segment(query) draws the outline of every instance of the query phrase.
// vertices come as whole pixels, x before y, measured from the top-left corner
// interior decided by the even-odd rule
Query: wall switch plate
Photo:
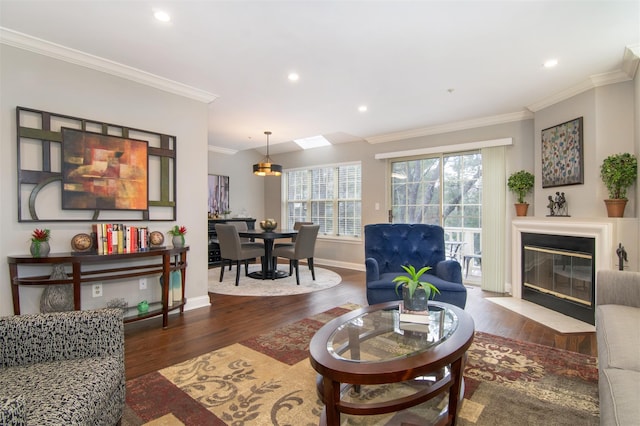
[[[93,284],[92,289],[92,295],[94,298],[97,297],[102,297],[103,294],[102,289],[102,284],[100,283],[96,284]]]
[[[147,278],[140,278],[139,281],[139,289],[142,290],[146,290],[147,288]]]

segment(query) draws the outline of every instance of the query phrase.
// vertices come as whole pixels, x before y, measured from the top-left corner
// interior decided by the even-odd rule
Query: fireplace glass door
[[[594,324],[595,302],[595,293],[594,289],[595,277],[595,253],[594,239],[583,237],[522,233],[522,298],[589,323]]]
[[[525,246],[524,286],[531,289],[588,306],[592,305],[592,276],[593,260],[590,254],[570,252],[554,249],[549,249],[532,246]]]

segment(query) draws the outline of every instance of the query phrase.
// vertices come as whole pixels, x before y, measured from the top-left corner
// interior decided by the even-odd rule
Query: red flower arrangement
[[[44,242],[49,241],[50,237],[50,230],[48,229],[35,229],[32,234],[31,239],[32,242]]]

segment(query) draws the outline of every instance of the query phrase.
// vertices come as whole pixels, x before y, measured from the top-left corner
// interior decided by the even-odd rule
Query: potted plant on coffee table
[[[432,284],[424,280],[420,280],[421,276],[432,268],[430,266],[426,266],[417,271],[413,265],[401,267],[407,272],[408,276],[403,275],[395,277],[392,281],[397,283],[395,289],[397,295],[398,290],[401,286],[403,290],[403,301],[405,310],[410,311],[428,311],[428,299],[436,293],[440,293],[438,289]]]
[[[533,174],[524,170],[520,170],[510,175],[507,184],[509,189],[516,194],[518,203],[515,203],[516,215],[519,216],[526,216],[529,204],[525,202],[524,198],[533,188],[535,179]]]
[[[621,154],[611,155],[604,159],[600,169],[600,174],[603,182],[607,188],[609,199],[604,200],[609,217],[622,217],[627,203],[626,191],[637,180],[637,158],[629,153],[623,153]]]

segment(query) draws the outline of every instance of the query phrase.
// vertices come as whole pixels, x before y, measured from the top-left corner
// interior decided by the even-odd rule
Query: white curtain
[[[483,166],[482,215],[482,231],[481,236],[482,258],[482,278],[481,289],[501,293],[505,293],[505,263],[506,207],[506,155],[504,146],[485,148],[481,149]]]

